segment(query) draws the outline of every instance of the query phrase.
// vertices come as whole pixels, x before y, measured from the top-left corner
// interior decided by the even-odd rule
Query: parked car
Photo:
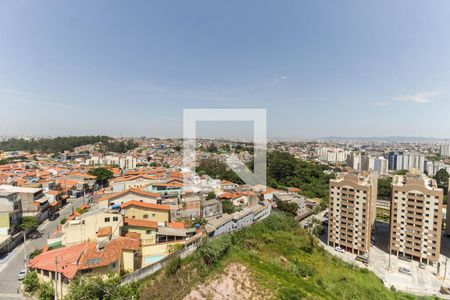
[[[334,250],[340,253],[344,253],[345,252],[344,249],[343,249],[339,247],[335,247],[334,249],[336,249]]]
[[[369,262],[368,257],[365,255],[357,255],[355,259],[358,261],[359,261],[367,265]]]
[[[26,274],[26,270],[24,269],[22,269],[18,274],[18,280],[23,280],[25,278]]]
[[[402,267],[400,267],[399,270],[399,272],[404,274],[411,275],[412,275],[411,271],[409,269]]]
[[[59,213],[53,213],[49,218],[50,221],[54,221],[55,220],[59,217]]]
[[[399,259],[404,261],[411,262],[411,257],[407,256],[399,255],[401,256],[398,256]]]

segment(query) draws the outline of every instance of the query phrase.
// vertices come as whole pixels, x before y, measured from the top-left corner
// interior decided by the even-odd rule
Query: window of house
[[[113,217],[113,221],[118,221],[118,217]]]
[[[148,218],[148,214],[144,214],[143,217],[145,219],[147,219]]]
[[[146,234],[151,234],[152,232],[152,230],[146,230]]]
[[[117,261],[114,262],[110,264],[110,269],[115,269],[117,266]]]
[[[110,218],[108,217],[107,217],[103,220],[106,222],[110,222]]]

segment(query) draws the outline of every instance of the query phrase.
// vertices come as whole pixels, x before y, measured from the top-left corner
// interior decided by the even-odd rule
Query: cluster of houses
[[[111,180],[109,186],[95,192],[90,203],[82,206],[69,216],[48,239],[42,253],[29,261],[28,268],[36,271],[41,280],[48,281],[58,278],[58,288],[63,294],[74,278],[85,274],[104,275],[111,273],[122,275],[132,272],[153,264],[182,248],[198,242],[203,238],[213,237],[245,227],[270,215],[272,207],[272,198],[268,199],[265,192],[259,192],[260,187],[241,186],[228,181],[216,180],[209,177],[157,168],[153,169],[148,168],[130,171]],[[231,201],[235,207],[235,212],[228,214],[223,212],[222,203],[226,200]],[[210,197],[213,192],[216,197]]]
[[[47,243],[41,253],[28,261],[28,268],[37,272],[40,280],[47,281],[57,279],[58,293],[63,294],[76,277],[88,274],[101,276],[111,273],[122,275],[146,268],[184,247],[198,243],[201,239],[218,236],[242,228],[269,216],[277,201],[297,202],[299,215],[308,214],[313,210],[315,204],[298,195],[299,190],[279,191],[262,186],[241,185],[225,180],[214,179],[206,175],[200,176],[177,165],[181,162],[178,152],[159,143],[151,153],[145,151],[141,154],[131,153],[121,156],[90,156],[70,154],[70,160],[61,162],[49,158],[8,164],[0,167],[0,242],[6,252],[15,246],[14,237],[21,236],[19,224],[24,216],[34,216],[39,223],[44,221],[75,198],[84,197],[84,204],[76,210],[58,226],[56,231],[48,236]],[[111,170],[114,176],[106,187],[99,185],[95,177],[87,173],[100,165]],[[152,161],[167,162],[171,167],[149,166],[148,160],[142,167],[144,157],[152,154]],[[223,205],[225,201],[235,208],[229,213],[224,212]],[[91,150],[85,147],[81,152]]]

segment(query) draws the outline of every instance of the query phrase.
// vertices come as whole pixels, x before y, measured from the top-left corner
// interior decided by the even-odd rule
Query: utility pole
[[[58,262],[57,259],[57,255],[55,258],[55,282],[54,295],[54,299],[57,300],[58,298],[58,291],[57,280],[58,280],[57,273],[58,275],[57,270],[57,266]]]
[[[444,276],[441,288],[444,286],[445,281],[447,272],[447,268],[448,258],[446,258],[444,272]]]
[[[24,245],[24,264],[25,274],[27,271],[27,256],[26,239],[26,230],[23,231]]]

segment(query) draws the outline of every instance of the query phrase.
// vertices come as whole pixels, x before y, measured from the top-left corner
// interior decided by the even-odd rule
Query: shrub
[[[226,255],[231,245],[231,235],[226,235],[215,240],[209,241],[202,246],[199,250],[199,252],[202,257],[204,261],[207,265],[212,265],[218,263],[222,257]]]
[[[315,273],[315,268],[310,265],[304,264],[297,262],[291,265],[291,272],[295,274],[297,276],[304,278],[313,276]]]
[[[66,223],[67,219],[67,217],[63,217],[60,221],[61,226],[62,225]]]
[[[178,256],[171,261],[170,261],[167,267],[167,275],[173,275],[180,269],[181,265],[181,258]]]
[[[32,259],[38,255],[42,253],[42,249],[35,249],[34,251],[30,253],[29,258]]]
[[[25,291],[32,294],[39,289],[39,281],[37,273],[34,271],[29,271],[26,275],[23,281],[23,283]]]
[[[39,287],[38,295],[38,299],[41,300],[53,300],[55,292],[53,287],[50,282],[45,282],[47,283],[41,283]]]

